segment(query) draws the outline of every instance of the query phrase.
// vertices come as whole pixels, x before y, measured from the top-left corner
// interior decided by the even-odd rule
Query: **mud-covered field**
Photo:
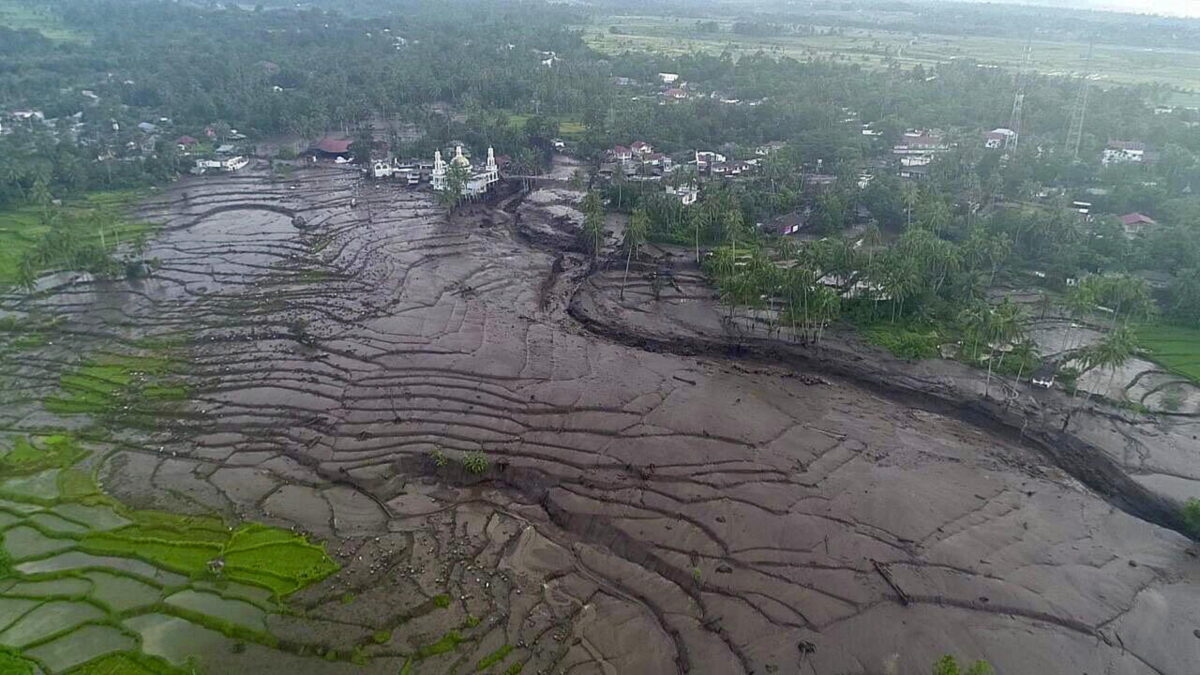
[[[223,567],[158,579],[158,595],[118,609],[92,603],[93,594],[55,589],[69,616],[52,631],[87,645],[89,655],[121,650],[154,655],[183,667],[191,656],[209,673],[924,673],[941,654],[989,660],[999,673],[1192,674],[1200,661],[1200,563],[1185,537],[1132,514],[1060,467],[1043,449],[829,375],[687,350],[642,349],[634,338],[643,329],[660,341],[680,324],[720,326],[719,311],[696,280],[657,289],[636,266],[623,300],[623,264],[592,272],[584,255],[564,250],[572,232],[573,198],[564,189],[473,205],[448,218],[428,193],[360,181],[353,172],[318,167],[274,183],[262,174],[187,180],[149,200],[140,216],[166,223],[149,253],[162,266],[147,281],[67,286],[34,298],[3,299],[4,313],[47,325],[39,338],[5,352],[3,421],[9,435],[76,429],[91,452],[81,463],[114,506],[262,523],[321,541],[340,569],[326,576],[317,561],[279,582],[248,575],[234,557],[241,547],[225,542]],[[41,537],[11,535],[34,509],[65,507],[38,497],[0,502],[0,523],[10,558],[35,575],[61,556],[97,555],[89,534],[53,537],[52,522],[23,526]],[[70,659],[46,661],[35,638],[41,628],[29,608],[44,607],[28,581],[0,583],[0,639],[49,672],[67,671]],[[171,575],[145,552],[56,563],[99,575],[116,566],[128,575]],[[620,323],[620,332],[577,320],[567,309],[585,301],[592,318]],[[301,536],[287,541],[289,557],[308,550]],[[102,420],[108,435],[90,436],[87,425]]]

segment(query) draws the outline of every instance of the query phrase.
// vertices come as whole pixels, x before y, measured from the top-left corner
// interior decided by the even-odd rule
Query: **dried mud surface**
[[[338,169],[316,168],[297,173],[296,188],[253,174],[183,181],[148,203],[141,215],[167,223],[151,251],[163,267],[147,282],[69,287],[35,301],[4,300],[10,311],[29,311],[32,304],[70,316],[65,336],[13,370],[25,387],[3,407],[7,427],[36,426],[46,415],[34,402],[74,354],[123,338],[186,332],[192,341],[189,411],[130,438],[102,457],[105,489],[133,505],[225,513],[310,532],[324,540],[344,569],[295,597],[304,613],[269,616],[268,629],[283,641],[358,646],[369,659],[362,667],[259,649],[236,649],[222,636],[181,634],[213,672],[297,673],[396,672],[416,654],[414,673],[502,671],[523,663],[523,673],[919,673],[943,653],[989,660],[1000,673],[1194,673],[1200,652],[1200,567],[1188,541],[1068,474],[1043,449],[834,376],[666,348],[679,325],[720,325],[703,285],[680,283],[656,300],[642,269],[620,299],[618,269],[589,274],[584,256],[559,250],[552,228],[569,220],[570,200],[555,192],[539,216],[536,199],[468,207],[449,219],[426,192],[374,186]],[[294,214],[315,226],[302,232],[290,224]],[[521,232],[534,219],[543,237]]]

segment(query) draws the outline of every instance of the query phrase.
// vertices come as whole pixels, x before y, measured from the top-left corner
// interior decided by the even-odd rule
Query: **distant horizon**
[[[1187,18],[1200,18],[1200,0],[998,0],[965,0],[969,2],[996,4],[1012,3],[1016,4],[1055,7],[1060,8],[1067,7],[1083,9]]]

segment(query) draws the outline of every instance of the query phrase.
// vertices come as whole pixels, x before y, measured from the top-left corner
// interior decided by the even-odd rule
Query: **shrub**
[[[485,454],[479,451],[472,451],[465,456],[462,463],[465,469],[470,473],[478,475],[486,473],[489,469],[490,463]]]
[[[1194,498],[1190,498],[1186,502],[1182,510],[1182,516],[1184,523],[1192,537],[1200,539],[1200,499]]]
[[[994,675],[994,671],[990,665],[986,661],[980,660],[975,662],[965,671],[961,670],[957,661],[952,655],[945,655],[938,659],[935,663],[932,670],[933,675]]]

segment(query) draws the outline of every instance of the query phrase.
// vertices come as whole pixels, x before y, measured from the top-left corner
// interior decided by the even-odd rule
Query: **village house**
[[[348,159],[351,153],[350,148],[353,142],[352,139],[331,137],[327,136],[319,141],[316,145],[309,149],[307,154],[311,155],[315,159],[326,159],[343,160]]]
[[[695,151],[693,163],[697,165],[698,170],[704,170],[715,164],[722,164],[727,161],[727,157],[723,154],[711,151]]]
[[[666,194],[679,198],[682,205],[687,206],[697,203],[699,192],[697,188],[690,185],[674,187],[668,186],[665,189]]]
[[[674,84],[679,78],[679,74],[673,73],[659,72],[658,76],[660,80],[663,84]]]
[[[938,134],[928,131],[909,131],[904,134],[899,143],[893,147],[893,154],[899,155],[914,154],[924,154],[944,152],[950,149],[949,144]]]
[[[831,188],[836,185],[838,178],[836,175],[815,173],[808,173],[803,175],[803,188],[805,192],[823,192]]]
[[[1103,152],[1101,159],[1102,164],[1106,166],[1115,164],[1136,163],[1144,163],[1147,158],[1147,149],[1145,143],[1133,141],[1110,141]]]
[[[922,165],[918,166],[902,166],[898,173],[899,177],[911,180],[924,180],[928,178],[930,173],[930,167],[927,165]]]
[[[648,143],[641,141],[635,141],[629,148],[633,155],[640,157],[653,153],[653,147]]]
[[[1017,135],[1015,131],[1007,128],[998,128],[988,132],[985,136],[985,147],[988,149],[1002,149]]]
[[[798,234],[806,227],[809,213],[807,209],[800,209],[777,217],[768,222],[762,229],[768,234],[772,234],[780,236],[794,236]]]
[[[1144,233],[1146,229],[1158,224],[1152,218],[1140,213],[1131,213],[1119,217],[1120,222],[1127,237],[1132,238]]]
[[[632,160],[633,154],[631,149],[625,146],[617,145],[612,148],[608,153],[613,160],[620,162]]]
[[[682,100],[688,98],[688,93],[684,90],[680,88],[669,88],[662,95],[668,100]]]
[[[788,145],[782,141],[773,141],[758,146],[755,150],[755,154],[759,156],[768,156],[781,150]]]
[[[184,135],[177,138],[175,142],[180,151],[186,151],[192,148],[198,144],[198,140],[190,136]]]

